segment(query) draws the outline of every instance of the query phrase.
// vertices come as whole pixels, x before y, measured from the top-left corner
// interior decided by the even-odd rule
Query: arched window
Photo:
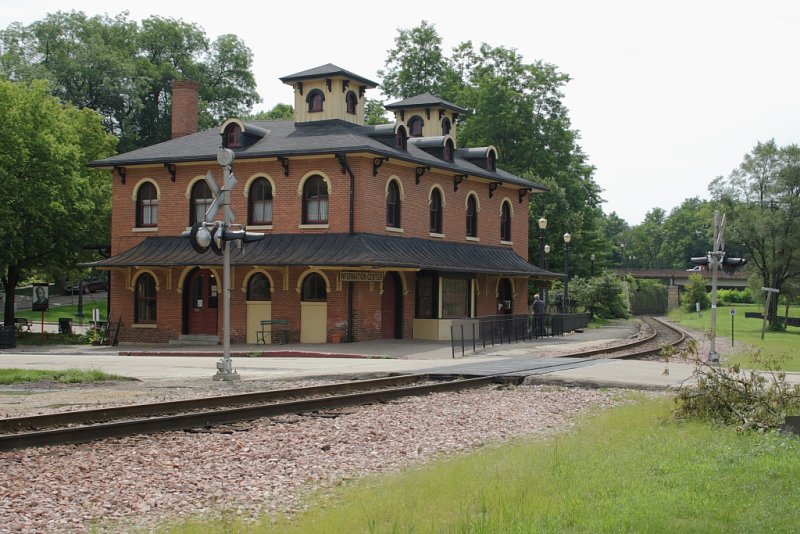
[[[325,280],[319,273],[310,273],[304,280],[302,286],[302,291],[301,295],[302,301],[309,302],[325,302],[327,298],[327,292]]]
[[[423,131],[424,122],[422,118],[418,116],[413,116],[408,122],[409,133],[410,137],[422,137]]]
[[[450,133],[452,125],[450,119],[446,117],[445,116],[442,120],[442,135],[447,135]]]
[[[490,150],[487,157],[487,170],[488,170],[492,172],[496,172],[496,159],[494,151]]]
[[[401,222],[401,209],[400,192],[398,184],[396,180],[390,180],[388,187],[386,203],[386,226],[396,228],[400,228]]]
[[[454,144],[452,139],[446,139],[443,149],[443,160],[447,161],[452,163],[454,158]]]
[[[396,133],[395,144],[395,148],[402,150],[407,150],[407,146],[408,134],[406,128],[402,126],[398,126]]]
[[[442,233],[443,206],[440,189],[436,188],[431,192],[430,207],[430,232],[440,234]]]
[[[347,113],[351,114],[355,114],[356,112],[358,100],[356,95],[354,91],[349,91],[346,96],[346,109]]]
[[[225,134],[224,139],[225,141],[224,146],[228,148],[238,148],[242,146],[242,135],[241,129],[238,124],[230,124],[225,130]]]
[[[500,237],[502,241],[511,241],[511,210],[509,202],[503,202],[501,211],[500,232],[501,236]]]
[[[253,181],[248,196],[248,224],[253,225],[271,225],[273,221],[273,202],[272,185],[266,178],[260,177]]]
[[[313,175],[305,183],[303,189],[303,224],[326,224],[328,221],[328,188],[324,179],[318,175]]]
[[[477,237],[477,203],[474,195],[469,195],[467,199],[466,220],[466,235],[469,237]]]
[[[247,289],[247,301],[271,301],[271,290],[269,278],[264,273],[256,273],[249,279]]]
[[[152,182],[145,182],[139,188],[137,192],[136,209],[136,227],[158,227],[158,203],[157,190],[155,186]]]
[[[306,99],[308,106],[308,112],[323,112],[323,103],[325,99],[324,94],[318,89],[310,91]]]
[[[135,323],[155,323],[157,316],[157,301],[156,284],[153,276],[148,273],[144,273],[137,279],[136,286],[135,315]]]
[[[190,199],[190,226],[196,223],[205,221],[205,215],[206,211],[213,201],[212,193],[208,185],[205,180],[198,180],[192,188]]]

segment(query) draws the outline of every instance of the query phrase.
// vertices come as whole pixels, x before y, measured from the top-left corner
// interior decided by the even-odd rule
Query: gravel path
[[[627,401],[620,390],[601,390],[547,386],[496,387],[432,395],[340,411],[339,417],[281,416],[203,433],[172,432],[159,435],[113,439],[101,442],[0,453],[0,532],[84,532],[94,528],[114,533],[138,526],[150,531],[156,523],[188,516],[216,515],[225,509],[243,516],[299,510],[309,490],[328,487],[363,474],[388,471],[430,460],[436,457],[531,435],[547,436],[570,429],[576,416],[594,407],[610,407]]]

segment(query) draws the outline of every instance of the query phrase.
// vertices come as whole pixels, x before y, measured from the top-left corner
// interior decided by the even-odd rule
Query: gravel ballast
[[[331,486],[368,473],[378,473],[431,460],[442,455],[471,450],[484,445],[501,443],[523,436],[546,436],[571,429],[576,416],[594,408],[606,408],[625,402],[626,395],[620,391],[534,385],[514,387],[501,386],[403,399],[388,403],[343,409],[335,416],[286,415],[197,433],[179,432],[107,440],[88,444],[42,448],[0,453],[0,532],[83,532],[98,527],[104,531],[121,531],[137,526],[149,529],[158,523],[193,516],[215,515],[226,509],[246,518],[264,514],[299,510],[308,491]]]

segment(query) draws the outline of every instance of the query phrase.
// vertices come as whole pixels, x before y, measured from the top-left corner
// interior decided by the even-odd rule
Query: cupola
[[[450,136],[456,139],[456,122],[460,114],[465,114],[467,110],[444,100],[431,93],[424,94],[408,98],[385,106],[386,110],[394,112],[396,122],[406,125],[410,137],[435,137]]]

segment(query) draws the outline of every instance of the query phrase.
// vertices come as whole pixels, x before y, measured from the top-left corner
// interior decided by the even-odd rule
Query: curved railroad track
[[[389,401],[408,396],[423,395],[436,392],[454,391],[510,381],[509,373],[480,376],[464,376],[449,380],[425,374],[408,375],[335,384],[156,403],[140,404],[21,417],[0,419],[0,451],[30,447],[89,442],[99,439],[221,425],[293,413],[311,413],[345,407]],[[642,319],[654,329],[650,336],[616,346],[562,355],[559,357],[606,358],[646,358],[659,353],[665,344],[677,346],[685,340],[683,332],[655,318]],[[549,366],[554,371],[565,366],[557,363]],[[541,373],[541,365],[531,369]],[[514,372],[517,377],[524,370]]]

